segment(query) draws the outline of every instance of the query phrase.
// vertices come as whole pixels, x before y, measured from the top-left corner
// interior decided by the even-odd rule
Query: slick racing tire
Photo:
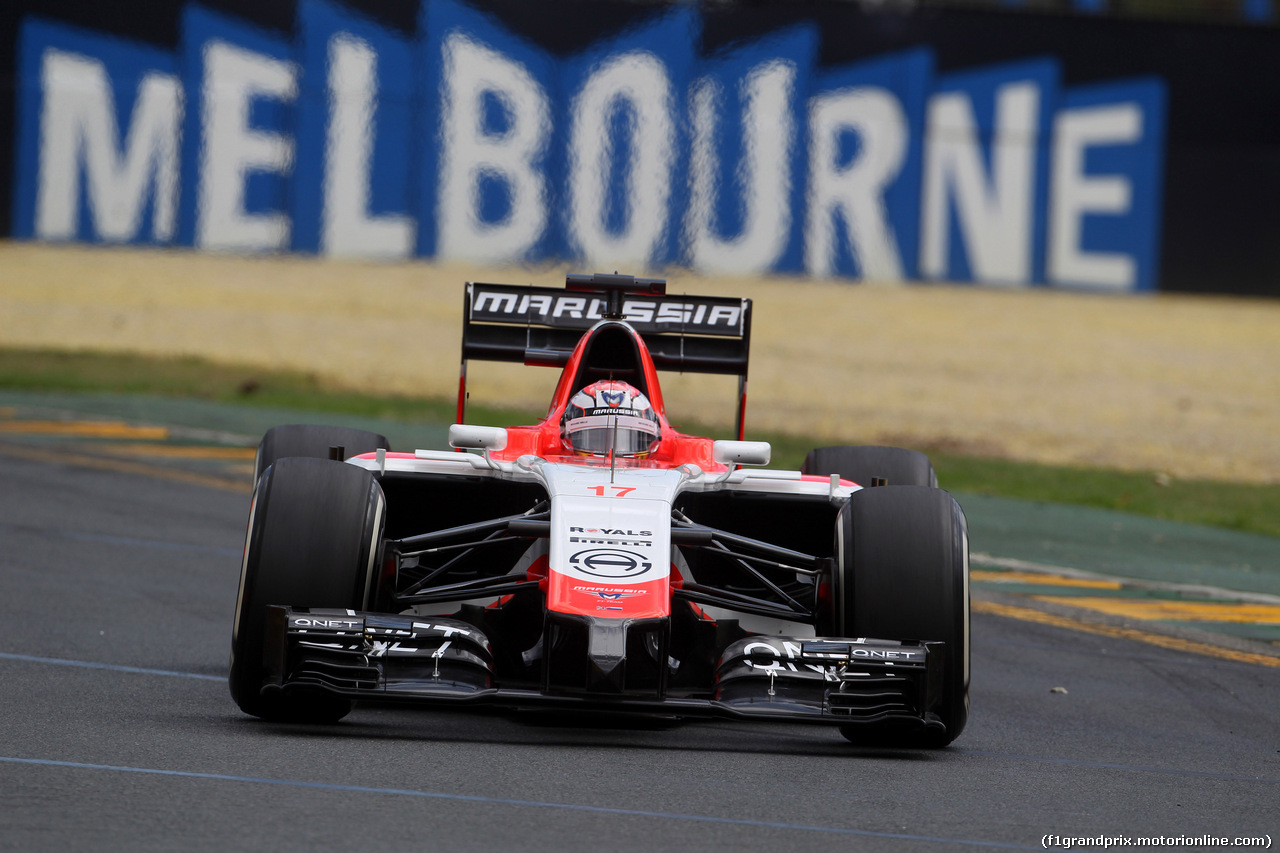
[[[945,726],[945,733],[871,725],[842,727],[841,731],[852,743],[881,746],[942,747],[954,740],[966,725],[969,703],[969,599],[967,522],[961,509],[947,491],[920,486],[889,486],[856,491],[837,517],[837,573],[835,622],[842,636],[898,640],[941,641],[945,643],[941,687],[927,711],[936,714]]]
[[[276,460],[258,482],[251,508],[232,638],[229,684],[233,699],[245,713],[270,720],[294,722],[333,722],[347,715],[354,704],[349,700],[321,692],[307,694],[275,692],[263,695],[266,608],[271,605],[314,608],[364,609],[369,583],[379,559],[385,515],[385,497],[371,472],[356,466],[327,460],[293,457]]]
[[[873,478],[887,479],[889,485],[937,486],[937,477],[928,457],[920,452],[901,448],[876,446],[833,446],[814,449],[806,456],[801,469],[803,474],[820,475],[838,474],[843,478],[864,486],[870,486]]]
[[[264,471],[278,459],[289,457],[306,457],[329,460],[332,447],[341,447],[344,458],[391,447],[384,435],[367,431],[342,427],[309,425],[285,425],[275,427],[267,431],[259,445],[255,463],[254,480],[255,484]]]

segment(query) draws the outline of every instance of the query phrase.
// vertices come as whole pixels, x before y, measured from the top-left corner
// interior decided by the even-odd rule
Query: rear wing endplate
[[[752,306],[751,299],[666,294],[666,281],[622,275],[572,275],[567,276],[565,289],[475,282],[466,283],[457,421],[464,422],[467,364],[470,359],[559,367],[566,364],[584,332],[603,319],[622,319],[640,333],[658,370],[739,376],[739,397],[736,423],[738,439],[743,439]]]

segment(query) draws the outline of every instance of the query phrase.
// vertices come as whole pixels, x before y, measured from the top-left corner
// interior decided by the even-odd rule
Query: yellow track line
[[[143,463],[103,458],[74,452],[46,450],[10,444],[0,443],[0,453],[13,457],[53,464],[72,465],[122,473],[166,479],[248,495],[252,488],[244,481],[149,465]]]
[[[992,571],[971,569],[970,576],[971,581],[1002,583],[1012,583],[1045,586],[1061,586],[1085,588],[1118,590],[1124,588],[1121,583],[1114,581],[1077,578],[1032,572],[1002,571]]]
[[[119,444],[102,446],[99,450],[116,455],[165,458],[251,461],[256,458],[256,448],[159,444]]]
[[[1239,602],[1165,600],[1089,597],[1034,596],[1037,600],[1055,602],[1114,615],[1143,620],[1204,621],[1261,624],[1280,624],[1280,606]]]
[[[8,420],[0,422],[0,433],[144,440],[166,440],[169,436],[169,430],[164,427],[142,427],[114,421],[51,421],[29,420]]]
[[[970,606],[974,612],[991,614],[1115,638],[1131,640],[1174,650],[1227,660],[1280,668],[1280,657],[1244,652],[1203,643],[1122,627],[1090,623],[1029,608],[984,601],[973,601]]]

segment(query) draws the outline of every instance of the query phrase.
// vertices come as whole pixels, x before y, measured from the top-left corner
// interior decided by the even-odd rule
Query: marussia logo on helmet
[[[619,408],[620,404],[615,404],[611,403],[609,408],[595,408],[589,411],[590,416],[611,416],[618,415],[625,416],[644,417],[641,413],[629,407],[625,408]]]
[[[627,399],[627,392],[619,390],[603,390],[601,393],[602,398],[608,407],[612,408],[616,408],[622,405]]]
[[[653,535],[651,531],[646,530],[638,531],[627,529],[587,528],[577,527],[571,526],[569,529],[571,533],[587,533],[620,536],[630,536],[649,537]]]

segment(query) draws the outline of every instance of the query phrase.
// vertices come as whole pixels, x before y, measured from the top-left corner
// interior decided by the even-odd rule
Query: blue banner
[[[639,10],[589,43],[558,51],[535,43],[462,0],[423,0],[416,34],[396,32],[332,0],[300,0],[291,36],[264,31],[193,3],[183,10],[180,43],[173,53],[32,18],[23,23],[19,43],[14,235],[44,240],[181,245],[216,251],[296,251],[336,256],[394,259],[412,256],[488,264],[564,261],[594,269],[638,272],[673,265],[716,274],[799,273],[821,278],[961,281],[1003,286],[1056,286],[1128,291],[1158,287],[1167,89],[1159,77],[1128,78],[1063,89],[1058,59],[1042,57],[937,75],[933,53],[925,48],[821,66],[822,34],[804,21],[703,54],[700,14],[694,5]]]
[[[703,60],[688,100],[692,135],[689,169],[691,194],[685,218],[685,262],[696,269],[717,273],[760,274],[776,271],[802,271],[803,223],[796,214],[804,209],[807,120],[805,98],[819,38],[814,26],[803,26],[781,31],[767,38]]]
[[[177,75],[175,57],[154,48],[28,18],[23,27],[19,47],[19,80],[13,232],[15,237],[109,243],[169,244],[175,239],[179,193],[179,159],[184,90]]]
[[[403,258],[414,254],[417,227],[413,212],[412,171],[415,136],[414,48],[410,41],[327,0],[302,0],[298,6],[297,58],[300,76],[293,188],[291,195],[292,249],[340,256]]]
[[[291,44],[229,17],[192,4],[184,8],[180,57],[187,104],[182,136],[182,175],[178,238],[181,244],[214,251],[248,252],[286,250],[290,245],[292,222],[288,212],[295,155],[295,129],[299,74]]]
[[[939,79],[928,101],[921,210],[920,273],[927,278],[1014,285],[1043,280],[1048,141],[1058,96],[1058,63],[1045,59],[949,74]]]
[[[804,269],[811,275],[823,277],[833,275],[884,280],[917,278],[920,217],[919,213],[924,120],[928,88],[932,82],[933,60],[929,51],[916,50],[821,73],[809,99],[809,137],[807,215]]]

